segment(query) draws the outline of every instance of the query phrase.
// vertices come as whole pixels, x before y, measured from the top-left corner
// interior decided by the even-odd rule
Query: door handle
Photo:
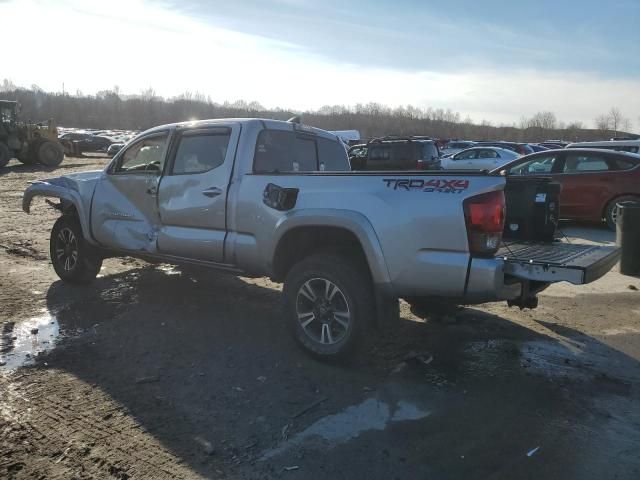
[[[206,196],[211,198],[219,196],[222,192],[222,190],[216,187],[211,187],[213,188],[209,188],[202,191],[202,194]]]
[[[146,189],[146,193],[150,195],[155,195],[157,192],[157,186],[153,185],[154,186],[151,186]]]

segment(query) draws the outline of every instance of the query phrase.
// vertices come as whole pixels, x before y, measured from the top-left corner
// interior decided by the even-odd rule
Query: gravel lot
[[[107,259],[97,281],[83,288],[60,283],[48,262],[48,235],[57,213],[38,199],[30,216],[21,211],[21,194],[30,180],[103,167],[106,158],[68,158],[53,172],[12,161],[0,174],[0,478],[145,478],[446,479],[547,479],[640,479],[640,280],[612,272],[590,286],[555,285],[542,294],[538,310],[518,311],[501,303],[415,314],[402,304],[402,323],[395,331],[375,336],[356,360],[345,366],[318,364],[296,348],[280,318],[280,286],[265,279],[238,278],[200,270],[187,270],[130,259]],[[565,226],[569,237],[604,243],[613,241],[613,234],[601,228]]]

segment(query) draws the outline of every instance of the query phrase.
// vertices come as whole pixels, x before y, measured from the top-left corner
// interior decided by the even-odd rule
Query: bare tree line
[[[285,109],[267,109],[257,102],[240,101],[219,103],[213,102],[210,97],[200,93],[186,92],[179,96],[166,99],[158,96],[153,88],[144,89],[139,95],[123,95],[118,87],[91,95],[46,92],[34,85],[29,88],[18,88],[6,78],[0,85],[0,99],[17,100],[22,105],[21,118],[39,122],[53,117],[59,125],[70,127],[112,129],[141,130],[160,124],[196,119],[238,117],[263,117],[283,120],[300,113]],[[315,111],[302,112],[303,123],[329,130],[359,130],[365,139],[389,134],[404,135],[427,135],[439,138],[458,138],[484,140],[495,139],[514,141],[540,141],[551,138],[581,141],[609,138],[630,127],[630,121],[624,118],[617,107],[596,119],[596,129],[587,129],[582,122],[563,123],[558,121],[553,112],[541,111],[529,118],[522,118],[519,125],[495,125],[486,120],[476,123],[472,119],[450,109],[432,108],[423,109],[408,105],[393,108],[373,102],[365,104],[325,106]]]
[[[613,107],[607,114],[602,114],[597,117],[595,121],[597,129],[603,131],[613,131],[616,136],[620,133],[622,133],[631,129],[631,121],[623,115],[621,111],[617,107]]]

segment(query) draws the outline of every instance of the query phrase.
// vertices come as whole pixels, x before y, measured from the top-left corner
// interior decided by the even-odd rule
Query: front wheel
[[[609,202],[605,210],[605,221],[610,230],[616,231],[617,215],[617,205],[619,202],[630,201],[640,201],[640,197],[634,196],[621,196]]]
[[[57,220],[52,229],[50,241],[50,256],[55,271],[62,280],[74,283],[89,283],[95,279],[102,266],[102,258],[96,254],[92,247],[85,242],[79,222],[74,216],[64,215]]]
[[[64,149],[60,144],[51,140],[44,140],[36,148],[38,162],[49,167],[56,167],[64,160]]]
[[[360,342],[368,325],[374,320],[375,311],[373,291],[369,277],[363,267],[338,254],[314,254],[302,260],[291,269],[285,281],[283,291],[287,321],[296,341],[305,351],[322,360],[330,360],[344,358],[353,353]]]

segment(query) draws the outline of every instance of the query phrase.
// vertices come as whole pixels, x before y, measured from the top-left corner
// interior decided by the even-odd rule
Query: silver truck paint
[[[505,258],[472,258],[469,252],[462,200],[482,193],[504,189],[505,179],[499,176],[424,172],[350,172],[348,163],[338,172],[252,174],[257,136],[264,128],[289,131],[300,128],[320,137],[335,139],[333,135],[318,129],[272,120],[248,119],[223,119],[166,125],[146,131],[120,151],[103,171],[69,175],[35,183],[26,189],[22,208],[28,213],[34,196],[60,197],[64,207],[75,206],[87,241],[113,255],[136,255],[175,263],[190,262],[235,272],[276,277],[274,262],[281,240],[289,233],[305,227],[334,227],[346,230],[355,236],[362,247],[375,285],[387,295],[397,297],[424,296],[451,297],[469,304],[516,298],[523,291],[519,282],[505,284]],[[218,127],[230,128],[230,142],[222,165],[205,173],[174,175],[147,171],[114,174],[111,170],[134,144],[156,136],[167,136],[163,153],[166,165],[171,143],[179,132]],[[280,211],[266,205],[262,199],[268,184],[299,189],[296,205],[288,211]],[[511,268],[523,280],[527,281],[526,269]],[[556,281],[566,280],[559,274]]]

